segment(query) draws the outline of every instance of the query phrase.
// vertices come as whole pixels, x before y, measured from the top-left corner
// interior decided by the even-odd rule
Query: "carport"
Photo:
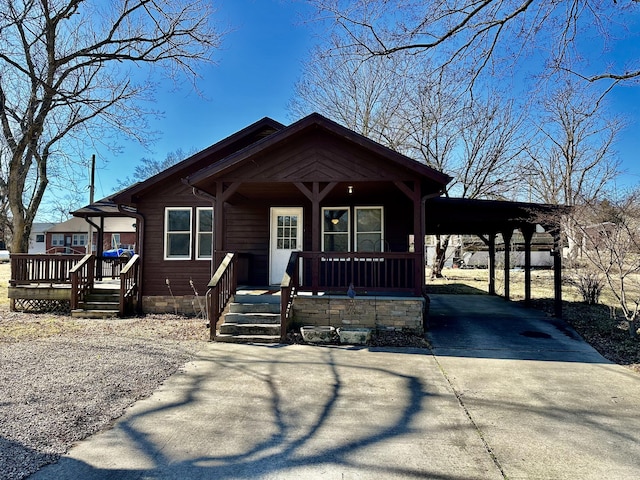
[[[567,207],[554,205],[506,201],[440,197],[425,201],[425,233],[433,235],[476,235],[487,245],[489,257],[489,294],[496,295],[496,236],[501,233],[504,243],[504,264],[505,298],[510,299],[510,247],[514,230],[520,230],[524,239],[525,304],[529,305],[531,301],[531,241],[537,225],[541,225],[553,238],[553,248],[552,252],[554,276],[554,310],[557,317],[562,317],[562,251],[560,217],[567,211]]]

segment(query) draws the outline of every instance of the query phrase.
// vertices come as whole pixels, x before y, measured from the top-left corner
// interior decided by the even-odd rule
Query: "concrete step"
[[[70,311],[73,318],[88,318],[97,319],[116,318],[118,315],[118,311],[108,310],[91,310],[78,309]]]
[[[280,303],[242,303],[234,302],[229,305],[229,311],[232,313],[271,313],[280,314]]]
[[[234,295],[234,303],[238,303],[251,304],[249,303],[258,304],[280,304],[280,295],[261,295],[239,294]]]
[[[256,324],[279,324],[281,319],[279,313],[227,313],[224,317],[224,323],[233,323]]]
[[[227,343],[250,343],[269,344],[280,343],[280,335],[239,335],[219,334],[215,336],[215,341]]]
[[[280,324],[249,324],[227,323],[226,322],[219,326],[219,334],[225,334],[239,336],[279,336],[280,332]]]

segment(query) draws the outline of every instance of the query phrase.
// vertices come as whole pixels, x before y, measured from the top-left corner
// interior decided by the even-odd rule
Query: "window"
[[[44,243],[45,239],[45,235],[43,234],[36,234],[36,243]]]
[[[191,208],[180,208],[170,207],[165,209],[165,259],[191,259]]]
[[[197,214],[197,225],[196,227],[197,235],[196,239],[197,243],[197,259],[205,259],[210,260],[212,256],[213,228],[213,212],[212,208],[200,207],[196,208]]]
[[[85,246],[87,243],[87,234],[73,234],[72,241],[72,245],[75,247]]]
[[[277,215],[276,248],[280,250],[294,250],[298,248],[297,242],[298,236],[298,215]]]
[[[64,246],[64,234],[60,234],[54,233],[51,237],[51,245],[55,247],[56,246]]]
[[[350,250],[350,232],[349,207],[333,208],[324,208],[323,210],[323,222],[322,229],[323,235],[322,250],[328,252],[346,252]]]
[[[121,241],[120,234],[118,233],[113,233],[111,236],[111,244],[112,248],[116,249],[120,247]]]
[[[383,245],[384,240],[383,235],[383,211],[382,207],[355,207],[355,250],[359,252],[380,252],[384,250]]]

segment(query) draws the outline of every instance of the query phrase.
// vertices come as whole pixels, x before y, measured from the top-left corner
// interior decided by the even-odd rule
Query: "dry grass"
[[[0,263],[0,306],[9,305],[9,300],[7,296],[7,292],[8,284],[10,277],[10,263]]]
[[[586,305],[577,289],[563,282],[563,318],[588,342],[606,358],[616,363],[627,366],[640,372],[640,341],[632,339],[629,334],[626,323],[617,318],[612,318],[610,314],[611,308],[616,306],[616,301],[611,291],[604,287],[599,305]],[[433,293],[447,293],[488,294],[488,269],[444,269],[444,278],[427,281],[427,291]],[[532,275],[532,296],[534,308],[552,313],[554,309],[553,270],[533,270]],[[510,274],[510,296],[513,301],[524,301],[524,271],[512,270]],[[496,289],[498,294],[504,294],[504,273],[497,270]]]

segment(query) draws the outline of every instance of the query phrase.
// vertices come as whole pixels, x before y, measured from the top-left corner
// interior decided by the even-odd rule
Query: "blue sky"
[[[206,98],[201,97],[186,88],[180,91],[159,90],[157,108],[164,112],[164,118],[152,124],[152,128],[161,132],[161,136],[149,152],[133,142],[122,141],[123,153],[116,155],[106,151],[97,153],[101,166],[96,176],[96,199],[112,194],[117,179],[128,176],[122,169],[137,163],[144,156],[163,160],[167,153],[180,148],[184,151],[199,150],[208,146],[263,117],[268,116],[286,124],[291,122],[286,106],[293,94],[293,87],[300,74],[301,64],[315,40],[311,28],[303,22],[308,9],[303,3],[284,0],[222,0],[216,2],[218,23],[223,27],[228,26],[231,31],[225,37],[222,48],[217,55],[217,64],[206,68],[199,86]],[[617,146],[628,174],[620,182],[621,187],[640,184],[640,134],[640,86],[616,88],[609,98],[615,110],[628,116],[629,123]]]

